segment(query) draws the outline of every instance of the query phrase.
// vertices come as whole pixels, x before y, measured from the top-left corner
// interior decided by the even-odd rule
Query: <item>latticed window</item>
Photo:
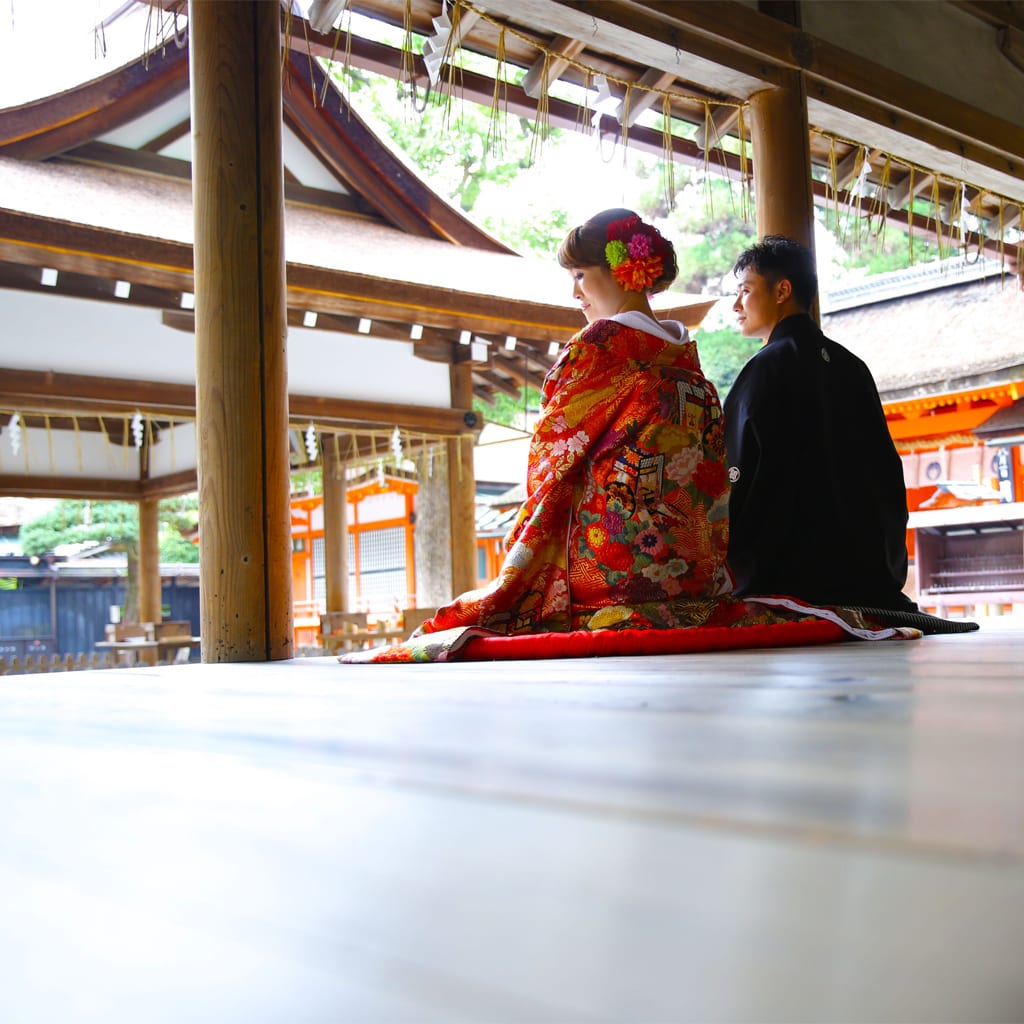
[[[360,607],[383,611],[390,610],[396,606],[401,607],[406,603],[408,586],[406,570],[406,530],[404,526],[359,530],[358,540],[359,550],[359,568],[358,595],[352,593],[353,574],[350,572],[350,592]],[[349,536],[349,566],[355,566],[355,537]]]
[[[326,572],[325,541],[323,536],[312,538],[312,562],[314,599],[322,603],[322,607],[326,607]]]

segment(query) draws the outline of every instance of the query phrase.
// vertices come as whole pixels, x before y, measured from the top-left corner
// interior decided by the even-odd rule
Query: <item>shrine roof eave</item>
[[[1024,385],[1017,392],[1023,396],[1017,398],[1012,405],[1001,408],[974,430],[975,435],[985,440],[1010,437],[1024,434]]]
[[[288,267],[289,305],[321,312],[348,314],[489,334],[510,334],[540,342],[563,341],[582,326],[579,308],[571,299],[563,272],[550,262],[459,246],[440,239],[414,236],[359,214],[289,203],[286,207],[286,256]],[[193,219],[189,182],[74,164],[28,163],[0,155],[0,260],[91,274],[191,292]],[[674,313],[691,328],[697,326],[714,301],[668,295],[660,296],[659,311]]]
[[[919,412],[956,402],[989,400],[1012,401],[1024,393],[1024,363],[1012,366],[1000,368],[986,373],[979,373],[959,378],[949,378],[897,388],[886,389],[879,392],[886,414]]]

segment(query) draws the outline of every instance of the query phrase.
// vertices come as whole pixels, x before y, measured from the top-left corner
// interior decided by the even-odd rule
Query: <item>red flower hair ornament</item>
[[[607,229],[606,259],[616,279],[623,288],[631,291],[648,292],[663,274],[665,262],[671,255],[671,245],[658,230],[634,215],[611,223]]]

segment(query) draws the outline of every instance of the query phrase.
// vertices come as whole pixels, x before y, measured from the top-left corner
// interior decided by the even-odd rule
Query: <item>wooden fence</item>
[[[98,652],[62,655],[54,654],[28,655],[21,657],[16,656],[9,658],[0,657],[0,675],[31,674],[83,670],[88,669],[102,669],[119,667],[115,653],[108,651],[102,653]]]

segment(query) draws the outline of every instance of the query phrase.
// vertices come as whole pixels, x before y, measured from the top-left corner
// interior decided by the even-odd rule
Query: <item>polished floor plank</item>
[[[341,666],[329,658],[254,665],[192,665],[0,678],[0,1020],[21,1021],[1013,1021],[1024,1015],[1024,684],[1019,667],[1024,627],[1005,621],[976,634],[910,642],[678,656],[439,666]]]

